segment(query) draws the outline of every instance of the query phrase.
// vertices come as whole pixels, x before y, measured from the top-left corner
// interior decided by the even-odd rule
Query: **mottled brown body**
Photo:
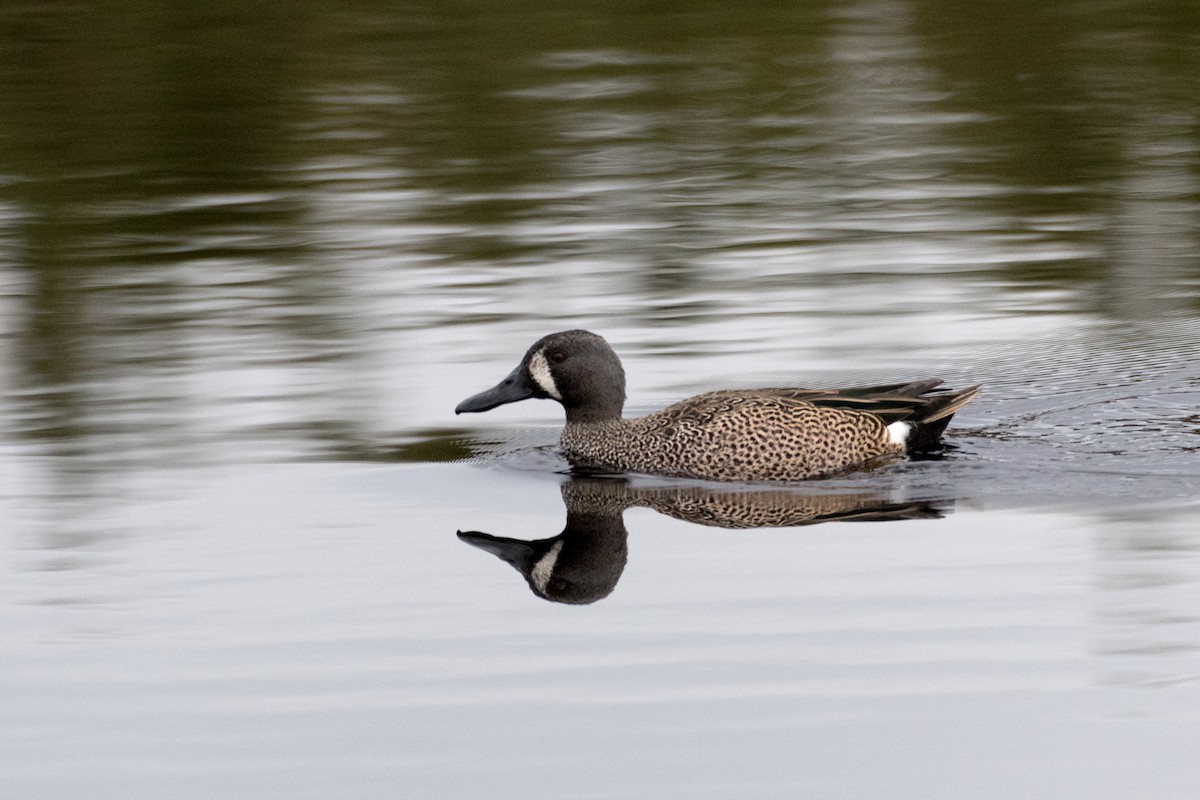
[[[560,441],[567,458],[584,465],[609,469],[721,481],[738,480],[799,480],[844,471],[885,456],[903,454],[904,446],[890,441],[885,423],[877,416],[866,412],[816,406],[806,401],[747,390],[743,392],[716,392],[700,395],[651,414],[631,420],[612,420],[596,423],[567,423]]]

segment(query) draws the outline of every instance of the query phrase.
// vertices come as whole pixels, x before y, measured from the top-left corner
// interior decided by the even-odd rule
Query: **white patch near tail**
[[[539,350],[531,359],[529,365],[530,374],[533,379],[548,395],[557,400],[561,401],[562,397],[553,378],[548,362],[543,351]]]
[[[913,429],[913,424],[902,421],[898,421],[888,425],[887,428],[890,442],[904,447]]]
[[[546,554],[541,557],[533,566],[530,573],[531,581],[540,592],[544,593],[551,576],[558,557],[563,547],[563,541],[560,539],[553,544]]]

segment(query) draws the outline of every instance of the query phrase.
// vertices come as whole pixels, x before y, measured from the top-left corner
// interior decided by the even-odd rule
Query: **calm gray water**
[[[0,795],[24,798],[766,798],[1189,798],[1200,794],[1194,750],[1200,723],[1200,18],[1194,10],[1129,2],[959,4],[897,0],[732,4],[390,3],[365,1],[333,10],[311,3],[7,4],[0,15]],[[562,412],[538,401],[456,419],[454,404],[504,376],[537,336],[572,326],[602,332],[624,359],[633,414],[714,386],[861,383],[933,376],[986,388],[954,421],[947,455],[794,486],[716,486],[647,478],[573,479],[554,447]],[[569,583],[540,583],[529,561],[553,546],[571,567]],[[748,512],[779,527],[744,528]]]

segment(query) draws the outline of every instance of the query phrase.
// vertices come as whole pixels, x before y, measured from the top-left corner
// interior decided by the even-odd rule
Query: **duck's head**
[[[586,330],[571,330],[547,335],[533,345],[515,369],[497,385],[465,400],[456,407],[455,413],[482,412],[506,404],[529,398],[552,399],[563,405],[569,422],[593,422],[620,418],[625,398],[625,382],[624,371],[616,354],[602,337]]]

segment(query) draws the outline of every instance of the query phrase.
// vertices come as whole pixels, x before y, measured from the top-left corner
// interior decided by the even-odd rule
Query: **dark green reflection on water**
[[[1005,3],[966,8],[943,2],[611,4],[463,3],[213,3],[151,7],[136,3],[19,4],[0,9],[0,253],[16,435],[55,454],[110,459],[189,444],[206,451],[195,417],[227,417],[217,436],[280,435],[326,450],[332,434],[347,453],[378,432],[362,421],[364,407],[385,404],[348,378],[370,372],[371,336],[398,329],[398,348],[424,348],[419,331],[487,321],[486,330],[542,312],[536,284],[522,302],[490,299],[506,288],[567,273],[580,276],[573,293],[628,312],[641,331],[746,317],[711,280],[715,261],[738,290],[767,301],[783,285],[855,287],[865,274],[898,276],[895,254],[941,255],[922,271],[949,286],[974,286],[1001,313],[1066,313],[1122,320],[1196,314],[1200,162],[1195,99],[1200,93],[1197,11],[1186,5]],[[767,277],[742,278],[738,267],[762,253],[808,265]],[[213,400],[196,393],[256,370],[286,375]],[[420,269],[441,273],[435,294],[400,281]],[[246,406],[283,396],[286,408],[256,416]],[[456,446],[431,450],[430,458],[458,457]],[[379,300],[383,309],[364,316],[363,298]],[[1061,292],[1051,305],[1026,291]]]

